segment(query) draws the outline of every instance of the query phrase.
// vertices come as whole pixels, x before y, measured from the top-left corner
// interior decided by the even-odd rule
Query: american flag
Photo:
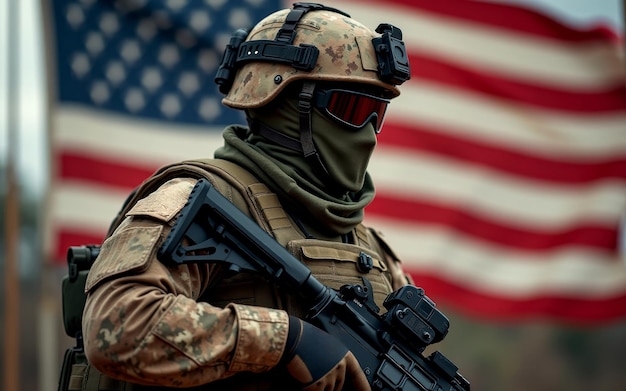
[[[403,260],[406,269],[435,302],[473,316],[502,321],[539,317],[583,324],[598,324],[626,316],[626,258],[620,246],[626,203],[626,108],[625,69],[620,35],[606,26],[573,27],[534,10],[516,6],[465,0],[396,0],[383,2],[344,0],[327,3],[348,13],[372,29],[384,21],[401,27],[412,65],[412,79],[400,87],[403,94],[392,102],[370,169],[377,188],[376,198],[366,211],[366,223],[380,229]],[[67,246],[101,242],[108,225],[130,190],[162,164],[186,158],[209,157],[221,142],[221,131],[226,124],[243,122],[241,114],[223,107],[212,79],[225,45],[234,29],[251,27],[262,17],[291,3],[256,0],[240,1],[110,1],[48,0],[52,25],[49,36],[53,82],[50,117],[52,172],[46,234],[50,260],[63,261]]]

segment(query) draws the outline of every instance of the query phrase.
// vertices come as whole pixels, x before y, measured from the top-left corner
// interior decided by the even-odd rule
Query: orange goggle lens
[[[317,91],[315,102],[315,106],[323,110],[334,119],[346,125],[355,129],[360,129],[373,120],[376,133],[380,133],[389,100],[372,95],[348,90],[334,89]]]

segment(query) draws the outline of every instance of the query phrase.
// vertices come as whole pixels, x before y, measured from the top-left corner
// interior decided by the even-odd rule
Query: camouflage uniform
[[[278,309],[232,303],[220,308],[199,300],[210,286],[213,270],[207,265],[196,264],[167,267],[156,259],[156,251],[169,232],[176,216],[185,203],[196,180],[189,178],[177,178],[167,182],[156,191],[140,201],[127,213],[127,217],[104,243],[99,256],[89,274],[86,289],[89,294],[83,318],[86,351],[92,365],[115,378],[139,384],[175,387],[192,387],[228,377],[240,372],[265,372],[275,367],[283,353],[287,328],[287,311]],[[408,282],[397,261],[386,262],[395,289]]]
[[[222,309],[197,300],[209,284],[211,272],[207,265],[188,265],[168,269],[156,259],[156,251],[169,231],[173,220],[184,204],[195,182],[191,179],[174,179],[136,205],[113,235],[104,242],[99,256],[89,275],[86,288],[89,294],[84,315],[84,335],[86,351],[92,365],[117,378],[143,384],[156,384],[175,387],[189,387],[229,376],[241,371],[262,372],[274,367],[282,355],[286,337],[287,317],[285,311],[233,304]]]
[[[135,204],[112,234],[104,242],[99,255],[89,274],[86,286],[88,295],[83,318],[85,351],[91,365],[111,377],[137,384],[167,387],[191,387],[229,378],[242,372],[264,374],[274,373],[285,350],[289,322],[288,314],[297,314],[297,308],[289,304],[271,303],[267,300],[212,300],[206,293],[234,290],[242,281],[219,281],[215,265],[197,264],[169,266],[157,261],[156,253],[185,203],[196,179],[180,177],[168,181]],[[238,70],[231,90],[224,99],[224,104],[237,109],[252,109],[263,106],[276,98],[288,83],[302,79],[359,83],[378,88],[387,99],[399,95],[398,87],[378,79],[377,63],[372,41],[377,35],[356,21],[330,11],[308,12],[299,22],[294,46],[314,40],[321,53],[314,68],[311,72],[295,69],[287,64],[247,63]],[[397,258],[372,230],[360,235],[377,259],[379,281],[378,298],[411,281],[402,271]],[[284,10],[271,15],[259,23],[248,35],[247,40],[273,39],[290,10]],[[250,215],[240,196],[226,185],[219,190]],[[258,286],[253,278],[244,277],[243,285],[255,292],[276,290],[271,286]],[[364,198],[353,226],[359,224],[362,217],[362,209],[372,198]],[[334,278],[331,274],[328,285],[341,284],[345,276]],[[273,186],[272,191],[284,191],[280,186]],[[347,273],[358,275],[354,267]],[[214,182],[223,184],[223,180],[215,177]],[[339,256],[345,253],[341,250],[333,250]]]

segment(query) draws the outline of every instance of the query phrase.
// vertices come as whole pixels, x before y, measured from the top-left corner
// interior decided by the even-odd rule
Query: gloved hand
[[[289,331],[286,348],[282,360],[289,374],[302,386],[304,391],[324,391],[328,390],[341,391],[345,385],[356,391],[371,391],[371,387],[356,358],[339,339],[312,325],[298,318],[290,316],[289,325]]]

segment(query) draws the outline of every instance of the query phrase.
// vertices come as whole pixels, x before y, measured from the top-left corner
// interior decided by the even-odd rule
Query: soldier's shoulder
[[[148,216],[164,222],[169,222],[176,217],[187,201],[192,190],[197,180],[192,178],[175,178],[169,180],[163,184],[156,190],[140,200],[127,212],[127,216]]]

